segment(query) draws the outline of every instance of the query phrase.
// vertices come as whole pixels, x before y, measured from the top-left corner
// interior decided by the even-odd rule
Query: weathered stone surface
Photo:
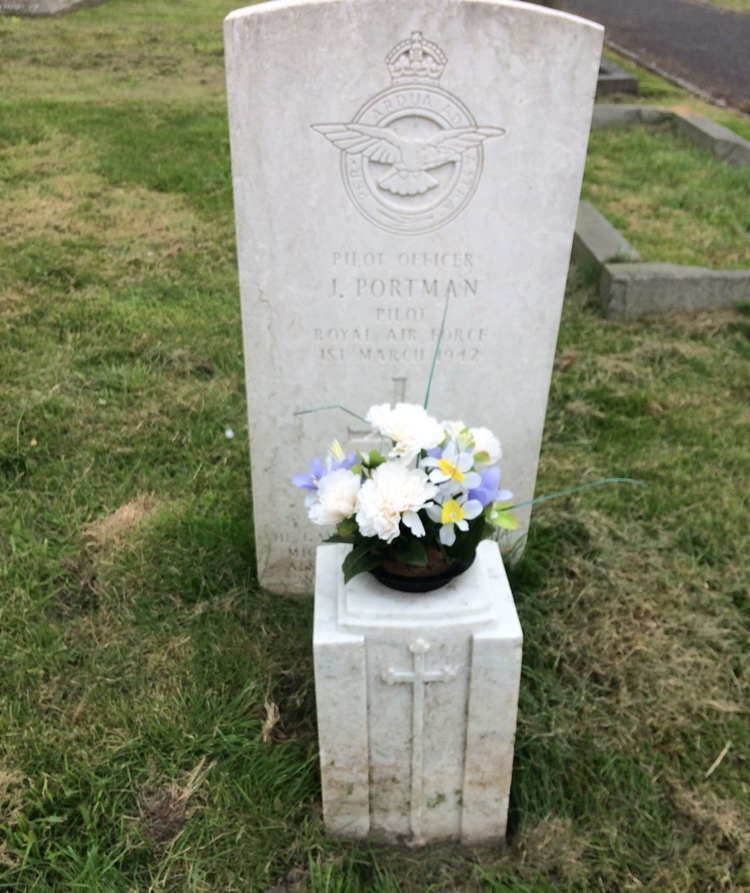
[[[708,310],[720,307],[730,307],[750,301],[750,271],[718,271],[697,267],[683,266],[666,263],[635,263],[631,264],[606,264],[603,269],[600,285],[600,296],[605,316],[610,319],[625,319],[670,312]]]
[[[521,664],[522,632],[496,543],[481,543],[474,566],[442,589],[427,595],[408,595],[390,591],[365,573],[344,586],[341,566],[347,546],[319,546],[315,593],[314,657],[325,824],[329,832],[352,837],[375,836],[382,840],[419,844],[442,839],[458,839],[471,844],[502,839],[506,829]]]
[[[597,98],[625,93],[638,94],[638,79],[633,75],[610,60],[602,59],[600,65],[600,70],[597,89]]]
[[[85,8],[98,5],[105,0],[0,0],[0,15],[37,17],[43,17],[72,12]]]
[[[593,265],[598,267],[610,261],[641,261],[641,256],[608,220],[589,202],[581,202],[579,206],[574,237],[572,255],[573,261],[583,266]]]
[[[694,143],[712,152],[719,158],[734,167],[741,167],[750,166],[750,143],[729,129],[704,116],[688,112],[673,115],[679,131],[684,134]]]
[[[503,481],[522,502],[532,497],[603,36],[600,27],[541,7],[497,0],[486,2],[363,0],[343,1],[264,3],[229,15],[225,28],[231,143],[243,316],[258,566],[261,583],[273,591],[310,592],[315,545],[323,536],[307,520],[300,496],[286,482],[335,437],[361,445],[363,425],[340,411],[295,415],[295,411],[340,403],[363,416],[373,403],[423,402],[446,299],[451,301],[429,406],[433,414],[491,428],[504,443]],[[526,536],[529,508],[519,511],[521,526],[509,546]]]
[[[651,124],[658,123],[672,118],[672,113],[667,110],[656,107],[621,105],[602,105],[595,106],[592,119],[592,129],[613,126],[619,126],[642,123]]]

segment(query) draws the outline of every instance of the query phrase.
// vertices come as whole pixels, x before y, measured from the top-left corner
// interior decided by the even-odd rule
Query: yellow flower
[[[442,505],[441,519],[441,523],[446,524],[457,523],[465,519],[465,514],[461,505],[456,500],[452,499]]]
[[[453,480],[462,483],[464,480],[464,474],[459,470],[458,461],[452,462],[447,459],[443,458],[437,461],[437,466],[446,477],[447,480]]]

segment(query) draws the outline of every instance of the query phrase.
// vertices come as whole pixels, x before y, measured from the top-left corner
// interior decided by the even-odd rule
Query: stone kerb
[[[695,113],[677,111],[656,107],[621,105],[598,105],[593,109],[592,128],[627,125],[636,123],[653,124],[669,120],[674,121],[679,131],[697,145],[714,153],[718,158],[735,167],[750,166],[750,143],[729,129],[706,117]]]
[[[0,16],[33,17],[44,17],[70,13],[86,8],[98,5],[106,0],[0,0]]]
[[[750,270],[724,271],[665,263],[644,263],[635,249],[590,203],[580,202],[571,258],[581,266],[598,268],[600,274],[599,291],[603,312],[608,319],[624,319],[671,312],[706,310],[732,306],[750,301]],[[750,166],[750,143],[726,128],[703,116],[650,107],[601,105],[595,106],[592,127],[620,126],[637,123],[656,123],[672,119],[679,130],[695,143],[735,167]]]
[[[600,70],[596,93],[597,99],[615,94],[638,94],[638,78],[609,60],[601,59]]]
[[[629,263],[623,264],[607,263],[603,268],[600,283],[600,297],[607,319],[626,319],[673,312],[687,312],[730,307],[750,301],[750,270],[720,271],[699,267],[662,263]]]

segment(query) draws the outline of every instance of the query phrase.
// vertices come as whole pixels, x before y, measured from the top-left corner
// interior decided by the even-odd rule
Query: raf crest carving
[[[341,151],[342,175],[349,197],[364,217],[380,228],[394,233],[413,235],[437,230],[455,218],[471,200],[481,176],[484,140],[502,136],[506,131],[500,127],[478,126],[465,104],[438,85],[448,60],[441,49],[416,31],[410,38],[398,44],[386,58],[393,85],[362,105],[350,123],[311,125]]]

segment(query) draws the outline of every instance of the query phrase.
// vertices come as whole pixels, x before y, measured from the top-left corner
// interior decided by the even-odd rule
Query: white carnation
[[[502,456],[502,451],[500,442],[491,431],[485,427],[469,428],[475,444],[475,453],[479,453],[483,452],[489,454],[489,460],[483,463],[476,463],[479,465],[493,465],[499,461]]]
[[[438,488],[430,482],[423,469],[410,469],[401,462],[387,462],[377,467],[371,478],[362,485],[358,495],[356,521],[363,536],[376,536],[390,544],[399,534],[399,526],[402,519],[416,537],[424,535],[424,528],[417,514],[438,493]]]
[[[310,504],[308,515],[313,522],[320,525],[336,525],[353,515],[355,511],[360,484],[360,476],[346,469],[340,469],[327,473],[320,481],[316,492],[317,498]]]
[[[389,454],[389,458],[399,458],[408,463],[423,450],[427,450],[437,446],[445,437],[442,426],[419,405],[399,403],[391,410],[389,403],[371,407],[366,418],[378,432],[390,438],[395,443]]]

